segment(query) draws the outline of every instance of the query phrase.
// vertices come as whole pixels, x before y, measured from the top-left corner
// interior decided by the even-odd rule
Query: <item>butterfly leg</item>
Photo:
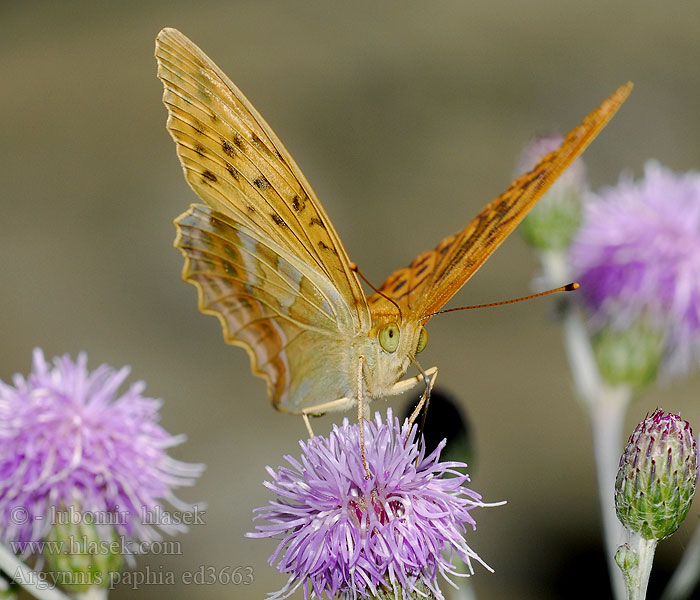
[[[345,411],[352,407],[356,402],[356,399],[344,397],[342,398],[302,409],[301,414],[310,437],[313,438],[314,434],[311,427],[309,417],[312,416],[319,416],[324,414],[327,412],[338,412]]]
[[[347,410],[357,403],[358,410],[358,422],[360,426],[360,449],[362,462],[365,472],[366,479],[369,479],[371,475],[365,457],[364,430],[364,422],[368,417],[368,404],[365,399],[364,386],[363,366],[365,359],[361,355],[358,362],[357,385],[357,398],[351,398],[345,397],[332,401],[302,409],[301,414],[310,437],[313,438],[314,436],[309,420],[309,416],[319,415],[328,412],[342,411]],[[416,382],[410,385],[409,388],[416,384],[420,379],[416,377]]]
[[[411,389],[420,383],[425,381],[424,376],[422,374],[400,381],[393,385],[388,392],[387,396],[399,395]],[[425,370],[425,375],[431,378],[430,388],[432,389],[438,369],[436,366]]]
[[[437,377],[437,367],[434,367],[426,372],[425,373],[415,360],[414,363],[421,371],[422,380],[426,383],[425,388],[420,400],[408,420],[409,428],[409,432],[420,413],[425,409],[422,422],[419,433],[424,429],[427,412],[427,406],[429,403],[431,392]],[[432,371],[432,376],[427,374]]]
[[[360,429],[360,450],[362,463],[365,471],[365,479],[370,479],[371,475],[366,460],[365,453],[364,430],[364,423],[368,416],[368,405],[365,401],[363,372],[364,356],[360,355],[358,362],[357,400],[358,414],[358,421]]]

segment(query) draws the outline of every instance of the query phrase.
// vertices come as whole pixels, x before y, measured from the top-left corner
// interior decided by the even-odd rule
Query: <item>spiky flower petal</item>
[[[130,373],[127,367],[117,371],[105,364],[88,372],[86,355],[82,352],[75,362],[67,355],[54,359],[53,366],[47,363],[41,350],[35,349],[32,372],[26,379],[18,373],[11,386],[0,381],[0,538],[15,551],[26,556],[36,551],[36,542],[45,539],[54,526],[68,514],[95,525],[103,540],[112,541],[114,536],[120,536],[122,547],[132,539],[149,542],[161,538],[160,531],[142,518],[163,510],[163,500],[182,510],[192,509],[177,499],[172,492],[174,488],[192,485],[203,470],[203,465],[182,463],[169,457],[166,450],[184,441],[184,436],[171,436],[158,424],[160,401],[142,396],[144,382],[136,382],[121,394],[117,391]],[[159,530],[172,533],[183,528],[162,523]]]
[[[268,470],[271,480],[265,484],[278,497],[267,506],[257,509],[256,519],[265,519],[269,523],[257,526],[251,537],[273,537],[281,540],[270,560],[283,573],[289,574],[287,585],[271,597],[278,599],[286,598],[302,585],[305,598],[352,598],[377,597],[386,590],[400,598],[429,593],[439,600],[443,598],[436,581],[438,575],[457,574],[451,558],[457,554],[472,575],[472,560],[484,564],[464,540],[466,527],[476,528],[470,512],[474,507],[484,506],[478,494],[463,486],[469,478],[457,470],[467,466],[460,462],[438,462],[444,442],[427,458],[417,444],[414,429],[409,432],[407,424],[401,425],[389,412],[385,423],[379,414],[365,425],[366,460],[372,475],[367,480],[360,455],[359,425],[344,420],[341,426],[335,426],[327,438],[319,436],[301,443],[301,460],[286,455],[288,466]]]

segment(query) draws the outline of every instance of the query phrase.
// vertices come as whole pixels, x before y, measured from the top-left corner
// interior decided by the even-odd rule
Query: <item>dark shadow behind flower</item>
[[[466,413],[453,397],[442,389],[435,387],[431,393],[429,405],[423,429],[418,432],[424,438],[426,453],[431,454],[444,439],[445,444],[441,454],[442,460],[453,460],[467,463],[470,467],[470,472],[474,474],[475,458],[474,438],[471,423]],[[404,420],[414,412],[417,403],[409,403],[402,416]],[[421,425],[424,416],[420,415],[415,423]]]
[[[271,480],[264,483],[278,498],[256,511],[256,519],[265,519],[249,537],[279,539],[278,547],[270,558],[270,564],[277,563],[278,570],[289,575],[288,583],[271,598],[285,599],[301,586],[306,598],[353,598],[376,597],[390,590],[401,599],[429,593],[436,598],[443,599],[437,581],[438,576],[463,575],[456,570],[453,559],[458,556],[467,567],[467,576],[473,573],[472,560],[491,570],[469,546],[464,538],[467,527],[476,528],[471,509],[484,505],[479,494],[465,487],[468,476],[458,471],[467,467],[463,462],[439,462],[444,441],[427,457],[415,440],[415,428],[409,433],[406,424],[400,425],[389,409],[385,423],[379,414],[365,424],[366,459],[372,475],[366,480],[359,450],[359,424],[350,424],[347,418],[326,437],[318,436],[301,444],[302,458],[284,457],[290,465],[268,470]]]
[[[158,424],[161,401],[143,396],[144,382],[133,383],[120,394],[118,390],[129,374],[127,366],[117,371],[105,364],[90,372],[87,368],[87,356],[82,352],[74,363],[68,355],[54,359],[53,365],[47,363],[41,350],[35,349],[32,372],[27,378],[17,374],[11,386],[0,381],[0,536],[13,552],[26,558],[35,553],[39,545],[31,543],[50,539],[64,542],[66,548],[85,539],[96,542],[95,549],[117,542],[106,554],[98,553],[92,558],[72,557],[69,551],[60,551],[44,557],[49,565],[64,571],[63,577],[75,579],[86,569],[99,579],[95,584],[108,585],[105,570],[118,569],[123,558],[115,549],[127,550],[126,560],[134,561],[129,552],[135,542],[151,542],[162,539],[162,533],[172,534],[187,529],[183,526],[144,521],[144,516],[167,510],[164,501],[181,511],[193,510],[192,506],[177,499],[173,493],[174,488],[193,485],[205,467],[200,464],[189,464],[170,458],[166,450],[184,441],[184,436],[172,436]],[[66,589],[81,591],[85,585],[71,586],[69,581]],[[42,557],[38,556],[37,566],[41,568]]]

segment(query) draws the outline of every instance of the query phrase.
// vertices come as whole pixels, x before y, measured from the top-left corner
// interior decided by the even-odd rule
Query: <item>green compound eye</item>
[[[420,353],[426,347],[428,340],[428,335],[426,329],[422,326],[419,334],[418,345],[417,343],[416,353]]]
[[[398,325],[395,322],[382,327],[379,332],[378,337],[381,347],[386,351],[390,353],[395,352],[399,344],[400,332]]]

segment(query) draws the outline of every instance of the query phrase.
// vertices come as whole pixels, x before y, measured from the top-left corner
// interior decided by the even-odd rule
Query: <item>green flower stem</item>
[[[624,536],[624,530],[616,515],[614,503],[614,487],[622,446],[624,419],[632,394],[630,389],[622,386],[614,387],[606,386],[602,381],[595,359],[588,334],[581,315],[570,303],[565,312],[563,323],[566,350],[577,395],[586,408],[591,422],[605,547],[614,599],[623,600],[625,596],[625,583],[615,561],[615,554]],[[539,253],[549,285],[559,285],[572,279],[566,255],[560,251],[547,251]]]
[[[8,549],[2,544],[0,544],[0,570],[4,571],[9,578],[14,580],[22,586],[29,593],[39,600],[71,600],[67,596],[54,587],[50,587],[45,584],[42,585],[42,580],[38,574],[21,561]]]
[[[614,503],[614,489],[620,455],[622,450],[621,441],[623,437],[624,419],[632,393],[629,387],[609,387],[602,383],[594,358],[589,338],[580,315],[573,309],[569,309],[565,317],[564,326],[566,347],[577,393],[588,411],[592,430],[601,514],[607,559],[614,596],[617,600],[622,600],[625,595],[625,584],[613,557],[624,536],[624,530],[616,515]]]
[[[637,533],[633,533],[628,544],[631,550],[636,554],[637,560],[636,564],[630,568],[625,574],[625,579],[627,586],[627,600],[645,600],[646,596],[648,583],[653,561],[655,550],[658,540],[654,539],[646,539]]]
[[[685,600],[690,598],[700,578],[700,525],[695,530],[691,540],[688,545],[679,564],[663,592],[660,600]]]
[[[620,576],[614,558],[616,550],[624,538],[624,529],[616,514],[614,500],[615,481],[618,469],[619,457],[622,451],[621,444],[624,427],[624,419],[631,396],[630,388],[623,387],[610,388],[603,387],[599,394],[589,406],[589,412],[592,430],[599,498],[605,545],[611,580],[616,598],[620,600],[624,597],[624,583]]]

